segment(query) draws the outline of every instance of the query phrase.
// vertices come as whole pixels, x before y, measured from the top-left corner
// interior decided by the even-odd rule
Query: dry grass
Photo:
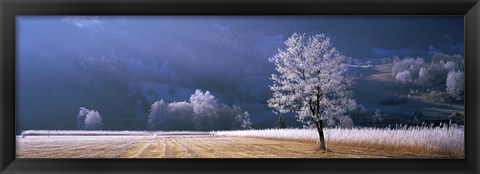
[[[356,144],[332,143],[330,147],[351,149],[357,153],[364,153],[372,155],[382,155],[386,157],[397,158],[464,158],[464,152],[454,151],[445,151],[435,150],[429,149],[425,147],[403,146],[391,146],[375,144],[358,143]]]
[[[464,151],[464,134],[463,127],[453,127],[448,128],[430,127],[423,126],[411,127],[402,126],[394,129],[384,128],[354,128],[350,129],[334,128],[325,129],[325,140],[328,145],[347,145],[351,148],[358,148],[356,149],[369,148],[374,149],[385,153],[392,152],[396,155],[409,154],[419,154],[425,156],[432,154],[439,157],[463,157]],[[214,134],[220,136],[245,137],[284,139],[299,141],[305,141],[318,142],[318,132],[313,129],[292,129],[276,129],[254,130],[224,131],[212,132]]]
[[[17,157],[20,158],[422,158],[463,157],[463,155],[449,155],[428,151],[424,151],[420,148],[391,148],[383,146],[364,144],[349,144],[333,143],[327,144],[330,152],[324,153],[318,150],[318,143],[310,141],[287,140],[259,138],[237,137],[228,137],[204,135],[174,135],[172,136],[98,136],[93,137],[85,136],[78,137],[52,136],[48,137],[44,136],[33,136],[25,138],[17,137]]]

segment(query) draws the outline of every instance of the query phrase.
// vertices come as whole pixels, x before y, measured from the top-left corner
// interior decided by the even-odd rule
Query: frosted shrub
[[[239,123],[239,128],[242,129],[250,129],[251,127],[250,117],[248,112],[245,111],[244,113],[237,114],[235,118],[236,122]]]
[[[102,121],[102,119],[100,115],[97,111],[93,111],[93,110],[87,113],[85,120],[85,129],[90,130],[101,130],[103,126]]]
[[[451,61],[447,61],[443,66],[446,70],[451,71],[458,70],[458,64],[455,62]]]
[[[410,71],[407,70],[407,71],[400,72],[396,74],[395,79],[397,81],[401,83],[402,84],[406,84],[411,82],[412,80],[412,76],[410,72]]]
[[[439,64],[443,62],[443,63],[451,61],[451,62],[455,62],[459,63],[458,68],[463,68],[463,64],[464,60],[462,56],[458,54],[450,55],[441,53],[437,53],[432,56],[432,63],[434,63]]]
[[[80,107],[80,110],[77,116],[77,129],[98,130],[102,129],[103,125],[101,116],[100,115],[97,111],[93,110],[90,110],[84,107]]]
[[[452,97],[460,99],[463,97],[461,95],[464,91],[464,73],[460,71],[450,71],[447,76],[446,83],[447,88],[446,89],[447,94],[451,96]]]
[[[392,58],[382,58],[381,61],[382,64],[388,64],[393,63],[393,62]]]
[[[90,111],[84,107],[80,107],[80,110],[77,116],[77,129],[84,129],[85,127],[84,128],[85,120],[86,116]]]
[[[432,58],[432,62],[431,63],[420,68],[420,70],[418,73],[418,79],[413,78],[416,83],[425,87],[429,87],[442,86],[446,85],[446,79],[449,72],[454,71],[463,71],[464,67],[464,61],[462,56],[458,55],[435,54]]]
[[[428,82],[429,79],[428,78],[429,75],[427,69],[425,67],[421,67],[418,75],[418,80],[417,78],[416,83],[423,86],[427,86],[429,85]]]
[[[392,73],[393,77],[396,77],[398,73],[408,71],[410,72],[412,78],[417,78],[417,76],[420,70],[420,68],[424,66],[425,64],[423,58],[417,58],[415,59],[411,57],[407,57],[402,60],[400,60],[394,61],[392,69]]]
[[[374,114],[373,116],[372,114],[372,120],[375,124],[376,126],[380,126],[379,125],[384,119],[382,115],[383,114],[381,114],[379,109],[376,109],[375,113]]]

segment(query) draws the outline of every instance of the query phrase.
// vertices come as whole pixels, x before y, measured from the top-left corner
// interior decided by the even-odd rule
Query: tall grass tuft
[[[394,150],[411,149],[418,152],[437,153],[459,155],[463,155],[464,151],[464,131],[463,126],[440,127],[424,126],[415,126],[413,127],[402,126],[394,128],[352,128],[348,129],[340,128],[329,128],[325,129],[325,139],[327,144],[347,144],[352,146],[371,147]],[[211,132],[215,135],[222,136],[254,137],[309,141],[319,141],[318,134],[315,129],[301,129],[290,128],[286,129],[274,129],[252,130],[226,131]]]

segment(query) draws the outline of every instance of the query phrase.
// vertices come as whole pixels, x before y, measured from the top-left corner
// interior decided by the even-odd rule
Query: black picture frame
[[[0,103],[0,173],[182,173],[455,173],[470,174],[479,173],[480,161],[479,129],[480,125],[478,108],[480,99],[478,93],[479,82],[480,34],[480,4],[478,0],[323,0],[177,0],[102,0],[98,1],[92,0],[0,0],[0,36],[1,40]],[[465,76],[466,80],[465,113],[465,159],[15,159],[15,29],[15,15],[465,15]]]

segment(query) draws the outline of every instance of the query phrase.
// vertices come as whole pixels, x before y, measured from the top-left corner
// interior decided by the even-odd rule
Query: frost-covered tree
[[[381,125],[380,124],[384,119],[382,115],[383,114],[381,114],[379,109],[376,109],[375,113],[374,114],[373,116],[372,114],[372,120],[375,124],[377,126]]]
[[[185,101],[181,101],[183,102],[173,102],[168,104],[168,113],[169,117],[172,117],[169,130],[194,130],[193,122],[192,121],[192,117],[194,114],[193,109],[193,105]]]
[[[464,59],[461,55],[457,54],[451,55],[441,53],[437,53],[433,55],[431,59],[432,63],[448,62],[449,61],[460,63],[459,67],[457,68],[463,68],[464,60]]]
[[[388,57],[386,58],[382,58],[381,61],[382,64],[388,64],[393,63],[393,62],[392,58]]]
[[[167,124],[164,122],[167,114],[167,103],[162,99],[159,101],[155,101],[151,106],[150,113],[148,117],[147,129],[152,130],[156,130],[161,128],[162,126]]]
[[[250,120],[250,116],[248,112],[246,110],[245,112],[237,114],[235,117],[235,121],[236,121],[235,123],[237,124],[239,129],[251,129],[251,126],[252,124]]]
[[[449,72],[454,71],[463,71],[464,67],[464,60],[462,56],[458,55],[448,55],[440,53],[437,53],[432,56],[430,64],[423,65],[418,73],[418,78],[416,80],[412,73],[412,77],[416,83],[425,87],[436,87],[445,85],[446,79]]]
[[[197,130],[206,130],[213,127],[214,123],[213,121],[217,119],[218,119],[217,106],[217,102],[214,96],[210,94],[210,92],[209,91],[203,92],[202,91],[197,89],[194,94],[192,94],[190,98],[190,102],[193,106],[194,115],[193,118],[193,122]]]
[[[80,110],[77,116],[77,129],[85,129],[85,121],[86,115],[91,111],[89,110],[84,107],[80,107]]]
[[[99,130],[103,128],[102,118],[98,112],[94,110],[90,110],[84,107],[80,107],[80,110],[77,116],[77,129],[95,130]]]
[[[465,85],[464,78],[464,72],[460,71],[450,71],[447,76],[446,83],[447,88],[446,89],[447,94],[454,98],[461,99],[462,97],[461,95],[464,91],[464,83]]]
[[[91,110],[86,114],[85,121],[84,126],[85,124],[85,129],[90,130],[101,130],[103,127],[102,119],[100,115],[97,111],[93,110]]]
[[[401,83],[402,84],[406,84],[411,82],[412,80],[412,76],[410,72],[410,71],[407,70],[407,71],[400,72],[396,74],[395,79],[397,81]]]
[[[340,117],[344,117],[346,112],[354,109],[356,104],[351,89],[353,85],[353,79],[347,76],[346,73],[348,67],[342,63],[344,57],[332,44],[329,37],[324,34],[317,34],[313,36],[307,36],[304,34],[295,33],[285,41],[287,49],[279,49],[277,54],[270,58],[269,61],[275,64],[275,72],[271,77],[274,83],[270,88],[273,92],[273,97],[268,100],[268,106],[281,113],[295,112],[298,119],[307,124],[311,123],[315,125],[319,134],[320,146],[321,150],[327,150],[324,139],[323,127],[323,121],[331,118]]]
[[[148,118],[147,129],[152,130],[198,130],[202,131],[211,130],[249,129],[251,125],[249,113],[244,111],[240,107],[236,106],[231,107],[224,104],[218,104],[214,96],[207,91],[203,92],[200,90],[196,90],[196,92],[190,96],[190,102],[186,101],[168,103],[163,100],[157,101],[152,104]]]
[[[238,107],[234,106],[233,108],[227,105],[223,104],[222,104],[217,107],[217,112],[219,117],[214,127],[218,130],[226,130],[233,129],[233,126],[234,128],[236,124],[235,117],[238,113],[242,113],[241,109]]]
[[[443,63],[443,67],[450,72],[450,71],[454,71],[458,70],[458,64],[455,62],[451,61],[447,61],[444,65]]]
[[[430,64],[427,68],[427,73],[428,75],[426,79],[427,80],[427,84],[431,86],[435,86],[444,85],[446,80],[447,75],[449,71],[444,68],[442,61],[439,62],[441,63],[434,63]]]
[[[231,107],[223,104],[219,106],[218,105],[217,112],[219,117],[216,121],[215,129],[222,130],[229,130],[234,129],[232,130],[239,129],[243,129],[242,125],[245,121],[250,122],[250,116],[248,115],[247,114],[245,118],[244,112],[240,107],[233,105],[235,106]],[[248,125],[245,129],[250,127]]]
[[[425,62],[423,59],[424,58],[418,58],[406,57],[402,60],[398,60],[394,61],[392,69],[392,73],[393,77],[396,77],[398,73],[409,71],[412,77],[413,78],[417,78],[417,76],[422,66],[424,66]]]
[[[243,111],[240,107],[233,105],[235,106],[231,107],[223,104],[218,106],[217,110],[218,116],[219,118],[216,120],[212,120],[216,122],[214,128],[220,130],[226,130],[249,129],[251,126],[250,117],[248,113],[249,112]]]
[[[418,79],[417,78],[416,83],[420,85],[425,86],[429,85],[428,82],[429,75],[427,69],[425,67],[421,67],[419,72]]]

